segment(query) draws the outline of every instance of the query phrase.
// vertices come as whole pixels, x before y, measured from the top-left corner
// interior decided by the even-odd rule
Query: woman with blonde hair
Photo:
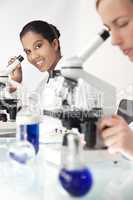
[[[132,62],[133,60],[133,0],[96,0],[96,7],[97,11],[101,18],[103,23],[108,29],[110,31],[111,37],[111,41],[112,45],[114,45],[118,46],[125,56],[129,56],[128,57]],[[123,118],[117,115],[113,115],[115,116],[104,117],[99,123],[98,127],[105,144],[108,148],[108,149],[111,153],[115,153],[119,152],[131,159],[133,159],[133,131]]]

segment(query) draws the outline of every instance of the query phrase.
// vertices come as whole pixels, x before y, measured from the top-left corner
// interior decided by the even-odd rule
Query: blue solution
[[[90,170],[89,172],[88,168],[79,169],[73,170],[68,170],[63,168],[60,172],[59,174],[59,178],[60,182],[63,187],[71,196],[76,197],[81,197],[87,194],[90,190],[92,186],[93,182],[92,176]]]
[[[26,137],[27,141],[28,141],[33,145],[36,153],[37,154],[39,150],[39,123],[35,123],[33,124],[28,124],[20,125],[20,133],[23,133],[23,130],[26,129],[26,133],[27,135],[26,134],[27,139]],[[24,136],[25,135],[21,134],[20,139],[23,140],[24,140]]]

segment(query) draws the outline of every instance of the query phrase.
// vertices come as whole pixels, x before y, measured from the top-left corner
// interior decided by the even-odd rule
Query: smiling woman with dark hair
[[[43,72],[47,71],[49,72],[55,69],[55,68],[57,64],[61,58],[60,41],[59,42],[60,33],[56,26],[45,21],[39,20],[35,20],[26,24],[22,29],[20,33],[20,40],[21,42],[28,61],[40,71]],[[11,74],[11,78],[16,81],[21,82],[22,80],[22,71],[20,63],[16,68]],[[10,59],[9,63],[11,64],[17,58],[15,57],[14,57]],[[14,87],[12,91],[16,90]]]
[[[50,72],[56,69],[59,69],[59,66],[58,66],[62,59],[60,45],[59,36],[60,38],[60,33],[56,26],[45,21],[39,20],[35,20],[30,22],[25,25],[24,26],[20,32],[20,39],[23,49],[30,64],[31,64],[35,67],[41,72],[47,72],[49,73],[44,73],[44,76],[37,86],[37,88],[33,88],[33,93],[31,94],[32,98],[29,99],[35,99],[34,97],[38,95],[38,99],[39,98],[41,103],[41,107],[46,104],[48,105],[52,101],[52,97],[48,99],[47,91],[46,93],[45,91],[47,87],[47,83],[49,76]],[[22,73],[21,66],[20,63],[12,73],[10,77],[14,80],[20,82],[22,81]],[[52,88],[51,94],[51,96],[55,88]],[[16,57],[14,57],[13,61],[14,61]]]
[[[25,25],[20,33],[20,40],[21,40],[24,51],[26,54],[28,61],[41,71],[48,71],[53,70],[56,66],[61,57],[60,47],[59,36],[60,38],[60,33],[56,27],[55,26],[44,21],[38,21],[33,21]]]

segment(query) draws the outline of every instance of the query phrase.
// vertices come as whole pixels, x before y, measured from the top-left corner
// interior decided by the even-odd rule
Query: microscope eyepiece
[[[104,41],[110,36],[109,31],[108,31],[104,29],[100,35]]]
[[[20,55],[16,58],[20,61],[18,62],[22,62],[24,59],[24,57]]]

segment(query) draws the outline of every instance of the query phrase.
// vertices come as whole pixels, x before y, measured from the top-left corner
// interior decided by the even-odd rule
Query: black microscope
[[[4,122],[9,121],[15,121],[16,117],[16,115],[18,107],[18,98],[10,93],[9,89],[10,85],[11,78],[10,80],[9,74],[15,69],[17,65],[21,63],[24,59],[20,54],[14,61],[14,62],[8,65],[7,66],[0,69],[0,121]]]

